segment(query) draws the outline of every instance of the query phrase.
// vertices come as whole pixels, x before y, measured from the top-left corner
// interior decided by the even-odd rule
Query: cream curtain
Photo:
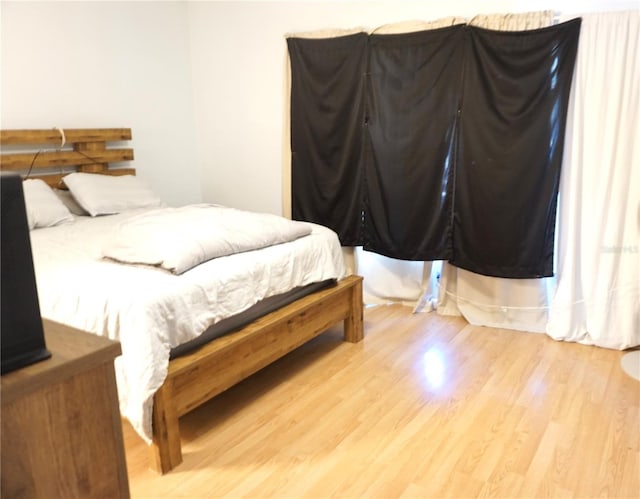
[[[489,29],[505,31],[524,30],[530,30],[552,25],[553,24],[555,15],[553,11],[548,10],[518,14],[489,14],[477,15],[470,20],[468,24]]]
[[[432,21],[426,21],[416,20],[387,24],[371,30],[371,34],[394,34],[415,32],[420,31],[434,29],[460,24],[464,24],[468,21],[464,18],[451,16]]]

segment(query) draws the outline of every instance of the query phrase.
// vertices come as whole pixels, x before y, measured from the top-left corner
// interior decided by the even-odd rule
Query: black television
[[[46,347],[37,291],[29,231],[26,212],[22,178],[17,174],[2,172],[0,176],[0,287],[0,348],[1,352],[0,371],[3,374],[45,359],[51,356]]]

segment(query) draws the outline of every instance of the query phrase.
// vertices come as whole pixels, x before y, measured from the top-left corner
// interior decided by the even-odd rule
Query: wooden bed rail
[[[262,317],[235,332],[217,339],[190,354],[174,359],[170,363],[166,380],[154,396],[153,423],[153,441],[151,447],[151,465],[158,473],[166,473],[182,462],[179,422],[178,418],[335,325],[342,321],[344,325],[344,341],[355,343],[363,340],[363,309],[362,276],[349,276],[330,287],[313,293]]]
[[[128,141],[132,139],[131,128],[60,129],[62,128],[45,129],[0,130],[0,170],[17,172],[28,178],[40,178],[53,187],[62,187],[61,180],[63,176],[74,171],[112,175],[136,174],[134,168],[112,168],[110,164],[134,160],[133,149],[128,147],[114,147],[109,143]]]

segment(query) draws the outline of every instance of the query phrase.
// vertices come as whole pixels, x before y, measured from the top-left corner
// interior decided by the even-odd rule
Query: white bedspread
[[[174,208],[157,208],[128,219],[117,225],[103,249],[104,256],[123,263],[140,264],[158,266],[177,274],[181,274],[197,265],[212,259],[292,241],[311,232],[310,225],[267,213],[255,213],[217,205],[198,204]]]
[[[135,211],[123,214],[100,217],[76,217],[75,223],[32,231],[31,236],[41,312],[44,317],[121,342],[123,354],[115,360],[121,412],[148,443],[152,437],[151,422],[152,396],[166,378],[170,349],[196,337],[212,324],[243,311],[261,299],[285,292],[294,287],[332,278],[342,278],[345,273],[340,245],[334,232],[311,223],[312,234],[287,243],[210,260],[181,275],[174,275],[160,268],[122,264],[102,258],[102,247],[115,225],[142,212]]]

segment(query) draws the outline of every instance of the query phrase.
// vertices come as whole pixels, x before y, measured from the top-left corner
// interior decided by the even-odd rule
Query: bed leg
[[[153,421],[153,440],[150,446],[151,456],[151,467],[157,472],[161,474],[167,473],[182,462],[182,455],[180,437],[179,422],[175,406],[172,402],[170,386],[166,383],[158,390],[154,396]]]
[[[349,295],[350,305],[350,311],[349,315],[344,321],[344,337],[345,341],[355,343],[361,341],[363,338],[363,302],[362,277],[357,276],[353,276],[349,278],[354,280],[353,286],[351,286]]]

